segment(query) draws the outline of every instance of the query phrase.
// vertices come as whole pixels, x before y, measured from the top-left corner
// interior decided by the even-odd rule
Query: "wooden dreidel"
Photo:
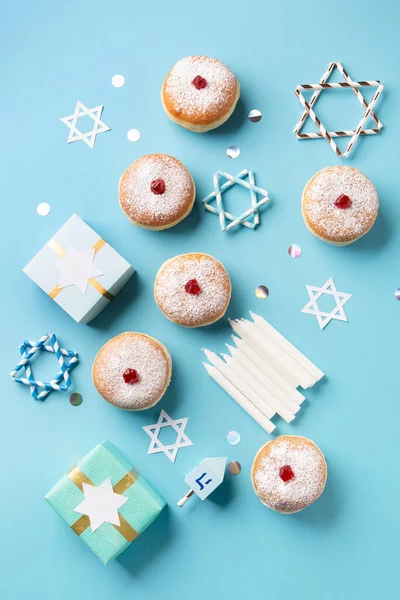
[[[223,482],[227,458],[225,457],[203,459],[185,478],[184,480],[190,488],[186,495],[178,501],[177,505],[181,508],[194,493],[202,500],[206,498]]]

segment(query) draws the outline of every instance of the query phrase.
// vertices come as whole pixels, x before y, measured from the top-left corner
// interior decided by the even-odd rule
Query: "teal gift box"
[[[131,542],[149,526],[164,508],[165,502],[149,483],[134,469],[132,465],[111,442],[105,441],[98,445],[64,476],[45,496],[46,500],[80,538],[100,559],[105,564],[115,558],[129,546]],[[87,510],[87,514],[81,514],[79,508],[87,502],[90,495],[105,487],[109,486],[108,497],[119,505],[115,523],[107,522],[94,526],[93,500],[91,500],[91,510]],[[104,511],[104,498],[100,498],[94,504],[95,511]]]

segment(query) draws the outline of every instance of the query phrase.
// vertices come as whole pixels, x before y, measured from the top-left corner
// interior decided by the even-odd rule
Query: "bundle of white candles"
[[[235,347],[227,344],[230,355],[222,354],[222,358],[215,353],[204,348],[204,353],[211,364],[203,363],[209,375],[256,421],[270,434],[276,427],[271,419],[276,413],[288,423],[291,422],[300,408],[305,396],[297,390],[298,386],[304,389],[311,387],[324,376],[323,372],[262,317],[250,312],[253,321],[242,319],[228,321],[236,334],[232,336]]]

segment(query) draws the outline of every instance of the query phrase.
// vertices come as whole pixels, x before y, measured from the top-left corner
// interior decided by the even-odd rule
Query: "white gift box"
[[[74,214],[57,232],[54,236],[25,267],[23,271],[62,308],[79,323],[88,323],[104,309],[130,278],[134,272],[133,267],[78,216]]]

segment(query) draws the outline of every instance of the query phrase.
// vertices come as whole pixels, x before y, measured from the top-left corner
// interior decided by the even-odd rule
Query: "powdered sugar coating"
[[[121,334],[113,338],[102,347],[95,359],[93,367],[93,381],[100,394],[109,402],[121,408],[129,410],[142,410],[153,406],[163,395],[169,383],[171,375],[171,366],[169,354],[165,347],[155,339],[143,334],[131,332]],[[140,377],[138,383],[130,384],[125,382],[123,375],[127,369],[135,369]]]
[[[378,215],[379,201],[375,188],[371,181],[361,172],[355,168],[342,166],[326,167],[317,173],[305,187],[302,203],[304,216],[307,223],[316,234],[330,241],[340,243],[348,243],[357,239],[369,231]],[[342,209],[335,206],[335,202],[341,194],[348,196],[351,200],[351,208]]]
[[[311,440],[298,436],[281,436],[263,446],[257,455],[253,466],[252,477],[255,490],[262,502],[271,508],[280,512],[287,513],[297,512],[307,507],[319,497],[325,487],[326,477],[326,463],[321,451]],[[289,465],[294,473],[294,478],[285,483],[279,475],[280,468]]]
[[[237,92],[237,82],[235,76],[226,65],[216,59],[203,56],[189,56],[177,62],[171,70],[164,83],[163,90],[163,99],[168,109],[174,116],[183,120],[187,120],[195,124],[207,124],[212,121],[219,119],[230,110],[236,98]],[[205,88],[198,90],[192,82],[196,76],[200,76],[206,80],[207,84]]]
[[[210,324],[223,316],[229,303],[231,292],[231,286],[229,277],[223,265],[210,255],[198,253],[179,255],[163,264],[156,277],[154,293],[157,304],[165,315],[171,320],[179,324],[189,327],[196,327]],[[185,289],[187,282],[195,278],[201,290],[198,295],[188,293]]]
[[[119,197],[121,207],[128,217],[136,223],[145,227],[165,227],[172,226],[188,213],[191,209],[194,201],[195,191],[193,180],[189,172],[181,162],[171,156],[163,154],[151,154],[139,158],[127,168],[121,178],[119,186]],[[165,184],[165,192],[161,194],[154,194],[151,189],[151,182],[161,178]]]

